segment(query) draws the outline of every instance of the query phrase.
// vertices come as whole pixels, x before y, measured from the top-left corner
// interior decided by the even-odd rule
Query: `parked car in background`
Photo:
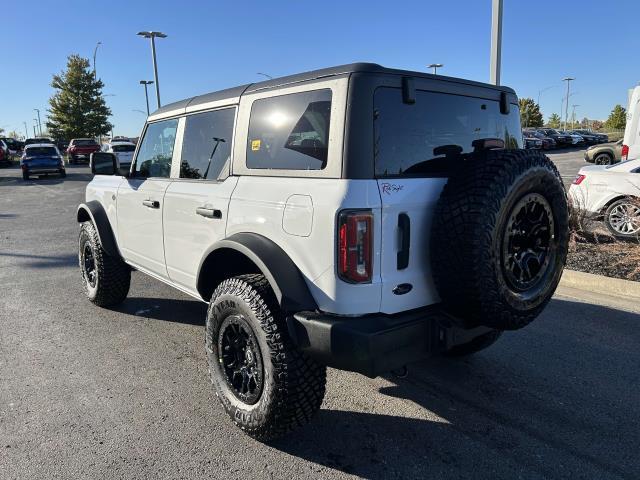
[[[20,160],[20,164],[23,180],[28,180],[31,175],[36,175],[53,173],[57,173],[62,177],[66,177],[66,172],[63,157],[55,145],[47,142],[42,144],[31,144],[26,146]]]
[[[559,131],[559,133],[569,136],[571,139],[571,144],[574,145],[585,145],[585,141],[583,137],[577,134],[570,133],[569,131]]]
[[[34,138],[29,138],[25,140],[25,146],[33,144],[55,144],[52,139],[46,138],[40,138],[36,137]]]
[[[523,130],[523,133],[527,133],[530,136],[540,139],[542,142],[542,149],[547,150],[556,148],[556,143],[554,139],[543,134],[538,131],[534,130]]]
[[[131,142],[131,140],[129,137],[121,136],[115,136],[111,139],[111,143],[118,142]]]
[[[528,131],[523,131],[523,137],[524,147],[527,149],[542,149],[543,145],[542,140],[534,136]]]
[[[69,163],[72,164],[76,163],[81,160],[88,162],[91,154],[92,153],[100,151],[100,146],[94,139],[88,138],[79,138],[71,140],[67,149],[67,154]]]
[[[120,170],[125,174],[129,171],[136,145],[134,143],[127,141],[114,141],[103,146],[102,151],[115,154],[118,161]]]
[[[573,132],[575,132],[583,136],[583,138],[586,134],[588,136],[595,137],[595,141],[594,144],[606,143],[610,142],[607,134],[600,133],[594,132],[588,130],[580,129],[573,130]]]
[[[4,164],[8,164],[11,160],[11,155],[9,151],[9,148],[3,140],[0,140],[0,163]]]
[[[67,140],[60,139],[56,141],[56,145],[59,151],[63,154],[65,154],[67,149],[69,145],[69,141]]]
[[[582,168],[570,188],[569,192],[572,203],[579,208],[584,210],[590,217],[602,218],[609,231],[618,238],[637,238],[640,234],[640,159],[635,159],[608,166],[598,165],[587,166]]]
[[[584,154],[584,158],[586,162],[593,163],[597,165],[610,165],[621,161],[622,154],[623,140],[613,143],[601,144],[592,146],[587,149]]]
[[[13,138],[5,137],[0,137],[0,141],[1,139],[8,147],[11,155],[15,155],[19,154],[21,149],[21,145],[18,141]]]
[[[539,132],[548,137],[552,138],[556,143],[556,147],[560,148],[572,145],[572,140],[570,136],[563,134],[556,130],[551,128],[543,128],[536,130]]]
[[[572,135],[579,135],[583,140],[586,145],[594,145],[600,143],[599,139],[594,135],[591,134],[587,132],[585,133],[581,133],[581,131],[576,130],[572,130],[567,132]]]

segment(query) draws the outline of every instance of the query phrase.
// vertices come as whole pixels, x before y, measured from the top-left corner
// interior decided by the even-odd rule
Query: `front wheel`
[[[279,307],[267,281],[263,275],[250,274],[227,279],[220,284],[213,294],[208,311],[206,325],[206,347],[211,379],[216,393],[225,410],[237,426],[256,439],[266,440],[278,437],[308,422],[320,407],[325,393],[326,369],[295,348],[288,335],[284,316]]]
[[[109,255],[102,247],[99,236],[95,227],[91,222],[84,222],[81,227],[79,238],[79,262],[85,294],[92,303],[102,307],[114,306],[122,302],[127,296],[130,286],[130,267],[120,258]]]
[[[594,164],[597,165],[610,165],[614,162],[613,161],[612,157],[608,154],[606,153],[602,153],[597,155],[594,159]]]

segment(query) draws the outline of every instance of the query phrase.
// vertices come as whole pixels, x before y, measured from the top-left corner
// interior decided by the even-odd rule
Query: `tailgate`
[[[381,237],[381,266],[380,270],[382,287],[381,312],[394,313],[424,306],[439,301],[432,277],[429,254],[429,247],[432,216],[441,191],[447,180],[446,178],[409,178],[401,179],[378,180],[382,206]],[[407,285],[412,286],[407,292]]]

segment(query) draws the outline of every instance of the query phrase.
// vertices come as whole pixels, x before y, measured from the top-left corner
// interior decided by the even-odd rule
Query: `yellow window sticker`
[[[251,147],[252,151],[259,151],[261,147],[261,140],[253,140],[251,143]]]

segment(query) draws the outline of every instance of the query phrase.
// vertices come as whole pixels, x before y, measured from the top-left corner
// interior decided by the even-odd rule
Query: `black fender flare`
[[[208,301],[205,297],[213,293],[212,289],[207,287],[212,281],[215,286],[235,272],[238,253],[250,260],[265,277],[269,283],[281,308],[286,312],[296,312],[306,310],[313,311],[317,309],[317,304],[311,294],[302,274],[295,264],[284,250],[274,242],[266,237],[255,233],[238,233],[217,242],[207,250],[201,261],[198,269],[197,288],[202,297]],[[236,255],[229,255],[229,250],[235,251]]]
[[[77,222],[82,223],[90,220],[96,228],[102,247],[110,256],[121,257],[108,217],[101,203],[95,200],[80,204],[77,209]]]

